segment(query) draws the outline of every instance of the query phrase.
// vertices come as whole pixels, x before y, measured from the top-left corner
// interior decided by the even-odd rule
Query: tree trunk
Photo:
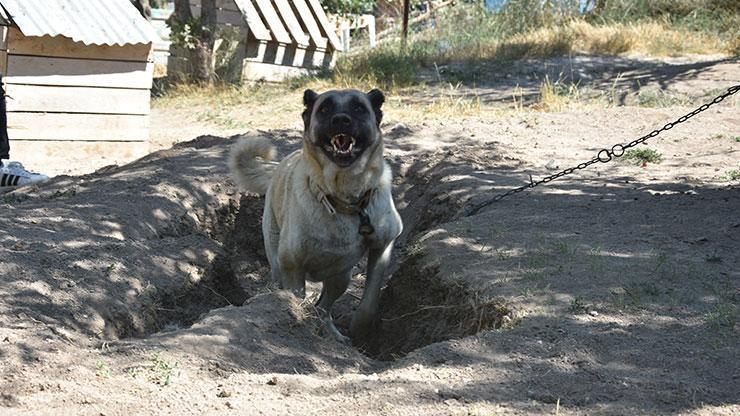
[[[201,36],[198,37],[196,47],[192,54],[194,79],[199,83],[208,84],[212,83],[214,78],[214,49],[217,21],[217,15],[216,0],[201,0],[201,21],[202,29]]]
[[[596,0],[595,12],[598,14],[598,13],[602,13],[604,11],[605,5],[606,0]]]
[[[201,15],[197,21],[197,27],[191,27],[190,32],[195,44],[190,46],[189,60],[190,62],[190,75],[193,81],[202,84],[211,84],[214,79],[214,46],[216,38],[217,22],[217,13],[216,0],[201,0]],[[193,18],[189,0],[175,0],[174,4],[175,8],[173,13],[168,20],[180,22],[193,22]]]
[[[174,0],[174,11],[172,15],[167,19],[169,20],[171,19],[175,21],[182,22],[186,21],[192,18],[192,14],[189,0]]]

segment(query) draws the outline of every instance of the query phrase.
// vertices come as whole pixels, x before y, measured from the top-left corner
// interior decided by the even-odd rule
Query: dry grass
[[[303,91],[308,88],[320,91],[336,88],[355,88],[366,92],[377,86],[365,80],[342,80],[312,79],[308,78],[280,84],[258,84],[241,86],[219,85],[208,87],[189,85],[175,86],[164,94],[152,100],[152,109],[171,111],[195,122],[213,126],[225,134],[231,134],[251,128],[268,129],[295,127],[301,123],[302,99]],[[460,84],[449,84],[442,92],[429,100],[417,100],[414,95],[420,92],[419,87],[393,88],[385,89],[386,101],[383,107],[385,119],[408,123],[444,118],[460,118],[481,116],[485,112],[499,115],[504,109],[484,104],[479,96],[465,92]]]
[[[566,26],[548,27],[539,29],[514,36],[506,40],[489,45],[487,53],[482,53],[482,57],[504,59],[539,58],[579,53],[615,55],[632,52],[654,56],[677,56],[689,54],[709,54],[725,52],[726,45],[718,38],[701,32],[678,31],[663,23],[655,22],[602,25],[594,25],[582,20],[572,20]]]
[[[335,84],[353,86],[358,84],[378,85],[387,90],[394,90],[418,83],[417,75],[422,68],[453,62],[472,62],[482,60],[506,61],[546,58],[576,54],[615,55],[630,53],[652,56],[681,56],[689,54],[709,54],[738,53],[740,49],[740,40],[725,41],[709,33],[675,29],[665,22],[654,21],[635,23],[616,23],[605,25],[595,25],[580,19],[573,19],[562,25],[544,27],[503,38],[485,37],[466,39],[459,44],[447,42],[437,33],[422,33],[414,37],[407,51],[403,52],[397,42],[391,42],[372,50],[363,50],[340,58],[332,78]]]

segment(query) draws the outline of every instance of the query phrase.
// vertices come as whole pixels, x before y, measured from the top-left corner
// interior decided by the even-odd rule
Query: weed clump
[[[623,161],[634,164],[639,166],[643,166],[648,163],[652,163],[656,164],[662,162],[662,155],[658,152],[652,149],[631,149],[626,152],[622,158]]]

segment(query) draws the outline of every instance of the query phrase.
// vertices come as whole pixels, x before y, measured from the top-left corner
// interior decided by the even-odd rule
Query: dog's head
[[[343,168],[348,167],[361,158],[365,152],[377,146],[381,139],[379,127],[382,117],[381,107],[384,101],[384,96],[382,92],[376,89],[366,93],[355,90],[333,90],[318,94],[310,89],[305,91],[303,100],[305,107],[303,114],[304,126],[304,137],[308,146],[313,146],[330,161]]]

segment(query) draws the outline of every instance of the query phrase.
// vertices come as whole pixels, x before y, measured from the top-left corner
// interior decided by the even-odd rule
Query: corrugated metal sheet
[[[0,0],[0,4],[25,36],[63,36],[86,44],[103,45],[150,44],[159,39],[156,32],[149,22],[143,18],[129,0]]]

